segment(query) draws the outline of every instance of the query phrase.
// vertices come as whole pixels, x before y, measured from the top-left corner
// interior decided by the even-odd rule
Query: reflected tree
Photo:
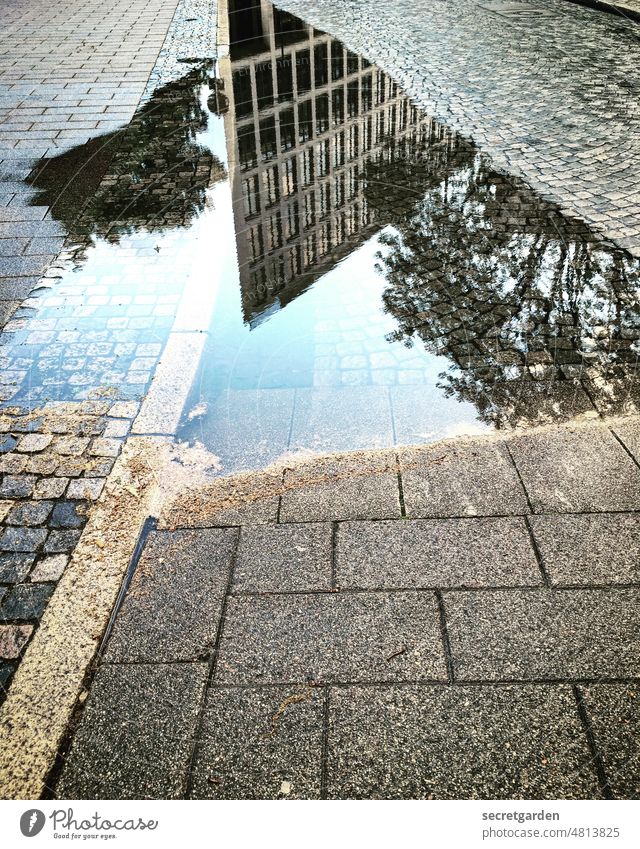
[[[216,88],[207,66],[192,70],[180,79],[161,87],[138,110],[127,128],[92,140],[57,157],[43,160],[31,174],[29,181],[38,191],[33,203],[51,205],[53,216],[64,224],[68,231],[81,236],[96,235],[115,243],[123,235],[142,230],[149,232],[187,226],[204,208],[207,190],[211,184],[225,177],[225,170],[204,139],[212,112],[216,107]]]
[[[456,145],[443,168],[434,168],[432,186],[418,204],[407,210],[393,233],[382,235],[377,267],[388,283],[384,295],[384,309],[395,317],[398,327],[390,338],[411,345],[419,341],[431,353],[447,356],[453,365],[441,378],[445,392],[475,404],[482,419],[499,427],[567,417],[591,406],[582,386],[603,405],[616,402],[616,393],[628,393],[627,377],[634,375],[640,335],[639,263],[621,250],[599,239],[581,222],[562,216],[555,205],[542,201],[524,183],[496,172],[487,160],[466,143]],[[417,157],[416,168],[423,169],[426,158]],[[388,202],[378,192],[371,202]],[[394,173],[379,178],[393,183]]]

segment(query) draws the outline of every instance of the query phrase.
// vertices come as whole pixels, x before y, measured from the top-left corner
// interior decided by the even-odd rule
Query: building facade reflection
[[[393,210],[370,206],[365,189],[365,172],[369,165],[410,157],[415,145],[436,141],[448,149],[456,144],[455,137],[415,107],[387,75],[344,47],[341,43],[264,1],[231,3],[230,13],[231,52],[223,87],[230,97],[225,121],[232,185],[244,318],[254,325],[273,309],[285,305],[347,254],[393,218]]]

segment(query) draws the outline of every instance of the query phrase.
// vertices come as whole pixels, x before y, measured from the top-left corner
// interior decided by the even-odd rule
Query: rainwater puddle
[[[177,436],[201,444],[220,459],[220,473],[257,468],[291,451],[338,451],[386,447],[636,409],[640,319],[638,262],[544,200],[519,181],[496,171],[487,156],[413,105],[389,76],[330,37],[265,2],[230,4],[230,55],[185,69],[183,77],[159,83],[124,130],[42,162],[29,177],[36,203],[49,205],[70,239],[30,301],[13,317],[2,336],[3,404],[31,409],[49,402],[101,397],[143,399],[179,311],[190,319],[183,332],[207,325],[205,348]]]
[[[290,450],[338,451],[427,442],[458,435],[569,419],[584,414],[619,412],[635,405],[640,326],[638,262],[598,237],[579,221],[570,220],[516,179],[497,173],[474,146],[415,108],[390,77],[335,40],[264,2],[230,4],[231,49],[218,68],[224,94],[223,120],[233,214],[212,237],[212,262],[220,263],[221,278],[204,357],[185,412],[180,438],[200,441],[221,459],[223,472],[260,467]]]

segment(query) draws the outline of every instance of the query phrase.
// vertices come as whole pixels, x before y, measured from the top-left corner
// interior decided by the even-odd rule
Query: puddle
[[[225,472],[260,467],[291,450],[340,451],[433,441],[455,435],[552,422],[634,408],[640,332],[639,263],[541,199],[520,181],[498,173],[475,147],[417,109],[387,75],[328,36],[264,2],[230,4],[231,53],[218,68],[225,98],[224,125],[234,218],[218,236],[216,258],[223,272],[204,357],[183,418],[180,438],[200,441],[219,457]]]
[[[217,63],[189,58],[145,99],[128,128],[42,162],[29,177],[36,204],[47,204],[70,235],[63,251],[36,292],[7,325],[1,350],[7,376],[1,401],[22,408],[95,397],[143,399],[179,308],[195,327],[215,293],[215,306],[203,355],[177,436],[217,457],[221,473],[259,468],[291,453],[366,450],[552,422],[636,409],[638,352],[640,348],[639,263],[545,201],[516,179],[500,174],[474,146],[416,108],[391,78],[334,39],[264,2],[230,3],[230,53]]]
[[[2,339],[2,352],[10,381],[3,388],[3,401],[29,410],[50,402],[75,401],[106,394],[107,398],[141,399],[146,392],[186,287],[201,271],[197,246],[204,243],[201,228],[214,229],[219,210],[215,194],[227,178],[226,166],[213,151],[220,149],[224,158],[224,139],[220,119],[216,116],[217,92],[210,61],[161,87],[140,107],[127,129],[98,138],[51,159],[43,159],[27,178],[33,190],[32,204],[49,206],[51,219],[61,224],[68,236],[63,249],[31,297],[7,324]]]

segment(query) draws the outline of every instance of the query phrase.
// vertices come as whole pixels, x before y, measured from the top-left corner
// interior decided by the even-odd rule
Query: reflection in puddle
[[[36,203],[47,203],[71,235],[62,256],[46,276],[45,286],[12,321],[2,349],[8,373],[16,378],[1,400],[31,406],[51,400],[79,400],[106,386],[118,397],[143,398],[181,302],[189,292],[192,317],[215,290],[216,305],[204,356],[184,419],[180,437],[200,440],[221,459],[223,472],[260,466],[293,449],[346,450],[434,440],[453,435],[571,418],[582,413],[619,412],[634,405],[640,332],[637,261],[597,237],[580,221],[568,220],[519,181],[496,172],[475,147],[417,109],[388,76],[329,36],[260,0],[230,3],[231,50],[215,71],[205,63],[159,89],[140,107],[128,129],[42,163],[30,176]]]
[[[638,262],[596,237],[583,223],[567,219],[518,180],[497,173],[476,148],[418,110],[389,77],[335,40],[265,2],[230,3],[231,50],[219,69],[228,103],[224,118],[233,202],[237,257],[228,257],[208,345],[190,406],[208,402],[207,413],[185,420],[182,436],[201,439],[222,458],[226,469],[259,465],[290,449],[344,450],[432,440],[461,433],[572,418],[580,413],[618,411],[631,403],[639,348]]]
[[[2,400],[29,408],[51,401],[80,400],[100,393],[112,398],[143,398],[185,288],[197,273],[203,229],[210,229],[216,214],[215,194],[226,177],[226,168],[213,150],[224,150],[221,122],[215,115],[217,92],[209,70],[204,66],[161,88],[140,108],[125,131],[101,137],[50,160],[43,160],[28,178],[35,191],[33,203],[50,205],[52,217],[63,224],[69,235],[66,246],[26,306],[14,316],[3,337],[3,353],[15,382],[7,387]]]

